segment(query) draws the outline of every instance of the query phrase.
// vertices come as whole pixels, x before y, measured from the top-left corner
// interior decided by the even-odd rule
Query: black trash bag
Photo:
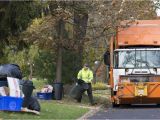
[[[42,110],[41,109],[40,105],[36,97],[30,97],[30,100],[28,102],[29,104],[28,109],[38,111]]]
[[[22,74],[19,66],[15,64],[3,64],[5,65],[1,65],[0,68],[0,76],[12,77],[15,78],[22,79]]]
[[[89,87],[90,86],[86,83],[85,82],[84,80],[80,79],[78,79],[77,83],[83,87],[83,89],[87,90]]]
[[[0,79],[0,87],[6,86],[7,87],[8,87],[8,83],[6,78],[2,79]]]
[[[72,98],[77,99],[79,99],[83,90],[83,86],[79,85],[80,84],[75,84],[71,90],[69,94]]]
[[[85,83],[83,80],[79,79],[78,78],[77,82],[80,86],[81,85]]]
[[[22,91],[25,97],[31,97],[33,90],[34,88],[35,90],[35,86],[34,86],[32,81],[28,80],[20,80],[20,84],[22,87]]]
[[[24,95],[24,98],[22,106],[25,107],[27,107],[28,109],[29,103],[28,102],[30,99],[32,95],[33,89],[35,89],[35,88],[32,81],[28,80],[20,80],[20,84],[22,87],[22,91]]]

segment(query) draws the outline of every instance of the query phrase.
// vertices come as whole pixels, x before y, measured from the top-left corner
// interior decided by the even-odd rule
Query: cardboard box
[[[21,97],[19,83],[19,79],[10,77],[7,77],[7,78],[9,89],[10,93],[9,91],[9,96],[14,97]]]

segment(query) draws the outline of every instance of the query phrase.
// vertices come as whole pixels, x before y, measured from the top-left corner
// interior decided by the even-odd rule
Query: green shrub
[[[37,91],[40,91],[44,86],[48,84],[48,81],[46,80],[39,80],[35,78],[32,79],[34,80],[32,80],[35,87]]]
[[[106,84],[101,82],[97,82],[96,84],[92,84],[92,89],[95,90],[106,90],[107,89],[107,85]]]

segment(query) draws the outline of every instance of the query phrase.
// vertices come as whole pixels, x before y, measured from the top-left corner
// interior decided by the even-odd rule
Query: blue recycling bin
[[[21,111],[22,104],[23,100],[23,98],[12,97],[8,96],[0,96],[0,110],[5,111]]]
[[[52,92],[48,93],[45,93],[37,92],[37,98],[43,100],[52,100],[53,96],[52,98],[53,95]]]

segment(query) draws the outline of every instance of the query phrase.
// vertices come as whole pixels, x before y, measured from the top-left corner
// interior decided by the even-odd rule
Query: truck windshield
[[[119,51],[115,52],[114,62],[115,67],[120,68],[147,68],[160,67],[160,50],[130,50],[126,51],[126,50],[124,51]]]

